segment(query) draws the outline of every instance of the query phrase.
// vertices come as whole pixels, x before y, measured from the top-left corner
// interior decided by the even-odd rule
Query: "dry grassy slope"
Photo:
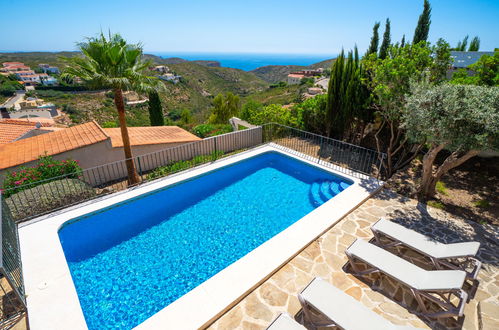
[[[172,64],[168,65],[171,70],[183,77],[182,82],[175,85],[170,83],[166,83],[167,93],[163,94],[164,104],[167,111],[185,108],[192,110],[195,114],[202,117],[206,115],[211,103],[213,97],[220,93],[232,92],[243,97],[266,89],[269,84],[252,74],[241,70],[229,68],[209,67],[191,62],[183,62],[185,63]]]
[[[63,62],[60,57],[71,57],[75,56],[79,54],[79,52],[66,52],[28,52],[6,53],[0,53],[0,63],[12,61],[17,61],[22,62],[29,66],[33,69],[37,68],[39,63],[45,63],[58,66],[63,66]]]

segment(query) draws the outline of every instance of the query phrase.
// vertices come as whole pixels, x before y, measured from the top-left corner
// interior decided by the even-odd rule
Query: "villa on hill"
[[[124,156],[120,128],[102,128],[95,120],[83,124],[31,137],[0,145],[0,176],[24,166],[33,166],[40,156],[48,155],[58,160],[74,159],[78,161],[82,169],[86,169],[123,160]],[[196,136],[177,126],[160,126],[156,127],[130,127],[128,130],[134,155],[138,156],[162,150],[182,144],[202,140]]]

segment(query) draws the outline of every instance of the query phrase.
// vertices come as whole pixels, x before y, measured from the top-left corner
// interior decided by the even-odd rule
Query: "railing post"
[[[143,179],[142,167],[141,165],[140,156],[138,156],[137,159],[137,161],[139,169],[139,174],[141,178],[142,181]]]
[[[214,152],[213,156],[214,154],[213,158],[215,158],[212,160],[216,160],[218,158],[217,155],[217,137],[215,136],[213,137],[214,145]]]
[[[321,154],[323,146],[323,137],[321,134],[320,139],[320,147],[318,153],[318,159],[317,163],[319,163],[321,159]]]

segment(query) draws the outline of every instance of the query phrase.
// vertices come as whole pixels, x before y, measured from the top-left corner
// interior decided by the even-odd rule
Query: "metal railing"
[[[376,151],[282,125],[271,123],[257,127],[216,136],[147,154],[139,155],[133,158],[141,183],[207,163],[263,144],[270,143],[277,148],[281,148],[300,157],[316,160],[321,164],[350,175],[365,175],[379,177],[383,156]],[[12,217],[17,223],[106,194],[130,188],[127,179],[127,169],[125,160],[123,160],[84,170],[76,174],[72,173],[24,185],[21,191],[6,189],[3,193],[3,197]]]
[[[2,301],[0,305],[0,329],[7,329],[17,323],[20,319],[26,315],[27,311],[20,253],[17,227],[11,216],[7,206],[3,200],[0,204],[0,236],[2,252],[0,258],[0,297]]]
[[[382,171],[383,161],[385,154],[353,144],[319,135],[280,124],[271,123],[263,126],[264,141],[269,142],[287,149],[287,151],[303,157],[315,160],[322,165],[329,166],[340,172],[359,177],[363,175],[374,177],[379,179]]]

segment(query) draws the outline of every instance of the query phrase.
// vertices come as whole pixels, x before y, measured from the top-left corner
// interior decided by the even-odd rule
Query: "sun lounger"
[[[307,329],[291,318],[288,314],[284,313],[281,313],[267,328],[267,330],[305,330]]]
[[[337,326],[347,330],[363,330],[367,329],[376,330],[389,330],[416,329],[413,327],[401,326],[397,326],[373,311],[369,309],[349,295],[320,278],[314,278],[298,296],[303,310],[303,321],[306,326],[314,328],[317,327],[328,327]],[[321,312],[319,317],[314,315],[314,311]]]
[[[413,295],[422,311],[421,315],[431,318],[460,317],[463,315],[464,308],[468,298],[468,294],[462,289],[466,279],[466,272],[459,270],[437,270],[427,271],[375,245],[363,240],[357,239],[345,252],[348,257],[353,273],[359,276],[377,272],[382,273],[407,286]],[[431,312],[426,305],[430,301],[437,304],[441,307],[442,311]],[[369,267],[362,271],[357,262],[360,260]],[[453,297],[457,297],[457,304],[454,303]]]
[[[466,271],[468,279],[475,280],[481,267],[481,262],[475,258],[480,246],[480,242],[467,242],[447,244],[441,243],[431,239],[424,235],[407,228],[394,222],[382,218],[371,227],[375,238],[375,244],[384,247],[402,245],[416,251],[429,258],[437,269],[454,269]],[[472,267],[467,267],[470,263]]]
[[[348,257],[353,273],[360,276],[377,272],[382,273],[407,286],[413,295],[422,311],[418,314],[431,318],[458,317],[463,315],[464,307],[468,299],[468,294],[462,289],[466,279],[466,272],[459,270],[425,270],[375,245],[361,239],[357,239],[345,252]],[[441,307],[442,311],[431,312],[426,304],[430,301],[437,304]],[[360,260],[369,267],[362,271],[357,262]],[[453,297],[457,297],[457,304],[453,303]]]

